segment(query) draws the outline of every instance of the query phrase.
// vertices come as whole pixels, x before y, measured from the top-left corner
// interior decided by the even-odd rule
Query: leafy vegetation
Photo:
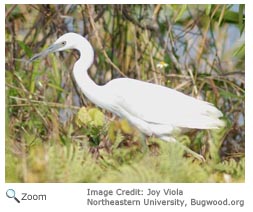
[[[244,72],[244,5],[6,5],[6,62],[6,182],[243,182],[245,169],[244,148],[245,135],[244,130],[244,97],[245,93]],[[72,77],[71,70],[79,55],[74,51],[51,55],[32,64],[26,60],[52,43],[59,36],[69,31],[74,31],[87,36],[94,47],[96,53],[94,65],[90,68],[90,75],[97,83],[102,85],[114,78],[126,76],[171,87],[187,94],[214,103],[223,113],[228,126],[218,131],[192,131],[178,136],[177,140],[197,152],[205,156],[206,162],[201,162],[186,154],[178,143],[166,143],[155,138],[145,138],[125,120],[120,120],[106,111],[102,111],[90,103],[80,91]]]

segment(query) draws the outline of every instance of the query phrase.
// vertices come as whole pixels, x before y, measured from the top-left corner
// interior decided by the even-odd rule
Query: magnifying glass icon
[[[15,196],[15,191],[12,189],[8,189],[6,192],[6,196],[9,198],[14,198],[19,204],[20,202]]]

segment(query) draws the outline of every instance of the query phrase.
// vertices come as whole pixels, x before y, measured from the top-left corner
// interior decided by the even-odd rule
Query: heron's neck
[[[78,61],[75,63],[73,71],[74,76],[77,83],[80,88],[87,98],[94,103],[102,107],[102,95],[102,91],[101,87],[96,84],[90,77],[88,73],[88,70],[92,64],[94,60],[94,52],[92,47],[88,41],[84,39],[84,42],[80,43],[78,49],[80,53],[80,57]]]

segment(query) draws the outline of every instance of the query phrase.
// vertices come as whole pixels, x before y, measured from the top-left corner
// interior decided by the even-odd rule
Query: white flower
[[[169,65],[163,61],[159,62],[156,66],[158,68],[165,68]]]

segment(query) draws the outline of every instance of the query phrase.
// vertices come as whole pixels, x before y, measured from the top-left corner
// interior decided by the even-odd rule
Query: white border
[[[77,0],[67,1],[67,0],[59,2],[60,1],[54,0],[47,1],[39,0],[30,1],[20,0],[22,1],[14,0],[3,0],[3,3],[8,4],[60,4],[58,3],[65,4],[115,4],[243,4],[247,3],[247,4],[251,1],[249,0],[154,0],[137,0],[139,1],[133,0],[110,0],[108,1],[104,0],[98,1],[100,0],[84,0],[86,1]]]
[[[23,211],[27,212],[34,211],[65,211],[75,210],[92,211],[117,211],[121,210],[126,211],[132,210],[137,211],[144,209],[150,211],[146,208],[130,207],[103,207],[85,208],[84,197],[86,187],[101,189],[116,189],[120,187],[127,189],[136,188],[136,187],[145,189],[150,188],[156,189],[165,187],[172,188],[183,188],[186,200],[192,196],[209,199],[221,198],[242,199],[246,201],[244,208],[218,208],[221,211],[227,210],[232,211],[249,211],[253,203],[252,199],[253,183],[253,159],[252,155],[253,147],[252,123],[253,115],[253,85],[253,72],[252,67],[253,55],[252,51],[253,47],[253,1],[249,0],[239,0],[235,1],[225,0],[214,0],[210,1],[204,0],[191,0],[187,1],[183,0],[163,1],[165,0],[140,2],[130,0],[118,1],[106,1],[86,0],[85,2],[76,0],[72,0],[71,3],[81,3],[100,4],[107,3],[114,4],[124,3],[129,4],[133,3],[148,4],[154,3],[171,4],[171,3],[182,4],[246,4],[246,81],[246,168],[246,172],[245,183],[233,184],[148,184],[67,184],[63,183],[59,184],[51,183],[53,184],[23,184],[25,183],[9,184],[5,184],[5,150],[4,146],[5,134],[5,129],[4,124],[1,124],[1,134],[2,140],[0,148],[0,165],[1,169],[0,178],[0,207],[1,211]],[[20,192],[39,193],[46,193],[49,199],[45,202],[22,202],[22,206],[5,197],[6,188],[15,188],[19,196]],[[4,49],[5,35],[3,30],[1,34],[1,43],[2,67],[0,77],[1,82],[0,86],[2,103],[1,110],[5,115],[5,77],[4,73],[5,67]],[[204,211],[213,211],[218,209],[216,208],[191,208],[152,207],[149,209],[161,211]],[[4,4],[45,3],[45,1],[19,1],[5,0],[1,2],[1,26],[5,26],[4,20],[5,8]],[[65,1],[63,2],[52,0],[47,2],[51,4],[64,3],[69,3]],[[5,119],[2,115],[2,123],[5,123]]]
[[[252,1],[248,1],[246,5],[246,16],[245,41],[246,45],[245,54],[246,55],[245,62],[246,67],[245,82],[246,97],[245,100],[245,131],[246,139],[245,137],[246,145],[245,151],[246,155],[246,177],[245,179],[247,184],[251,182],[251,189],[253,186],[252,184],[253,180],[253,169],[249,168],[253,165],[252,149],[253,151],[253,136],[252,132],[253,126],[252,127],[253,119],[250,117],[253,117],[253,103],[252,99],[253,95],[253,73],[252,69],[253,53],[252,55],[253,40],[251,36],[253,33],[253,3]]]

